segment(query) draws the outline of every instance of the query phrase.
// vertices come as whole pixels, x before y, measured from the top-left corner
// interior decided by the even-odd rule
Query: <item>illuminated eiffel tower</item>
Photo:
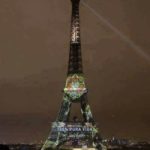
[[[51,131],[49,136],[42,148],[42,150],[58,149],[62,147],[60,146],[68,145],[73,148],[74,147],[83,147],[81,146],[92,147],[98,149],[102,149],[103,146],[101,142],[101,139],[98,133],[98,129],[96,127],[95,121],[94,121],[90,107],[88,103],[87,96],[87,89],[85,85],[85,80],[83,74],[82,61],[81,48],[80,31],[79,10],[79,6],[80,0],[71,0],[72,4],[72,9],[71,30],[70,51],[69,56],[69,60],[67,77],[66,82],[63,93],[63,99],[60,110],[57,117],[56,121],[52,123]],[[81,106],[81,112],[83,117],[83,121],[78,121],[74,116],[74,121],[70,122],[70,115],[71,105],[74,103],[79,103]]]

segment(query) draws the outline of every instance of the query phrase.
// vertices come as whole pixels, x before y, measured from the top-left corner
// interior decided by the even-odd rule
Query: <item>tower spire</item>
[[[71,0],[72,4],[72,8],[71,25],[71,31],[70,48],[69,58],[68,71],[68,75],[70,74],[79,73],[83,73],[82,65],[81,48],[80,30],[80,25],[79,10],[79,6],[80,0]]]

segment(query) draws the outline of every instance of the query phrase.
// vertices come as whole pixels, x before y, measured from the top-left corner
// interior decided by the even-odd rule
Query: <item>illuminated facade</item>
[[[76,101],[81,99],[78,99],[84,94],[88,91],[87,90],[85,86],[84,77],[82,75],[74,74],[73,75],[69,75],[67,78],[66,83],[64,90],[64,93],[69,96],[72,101]]]
[[[99,136],[97,127],[93,118],[92,114],[87,98],[87,89],[85,83],[82,66],[81,47],[80,32],[79,11],[79,4],[80,0],[71,0],[72,4],[72,9],[71,30],[70,49],[69,56],[69,60],[67,77],[65,85],[63,92],[63,99],[60,110],[58,114],[56,121],[52,123],[51,131],[49,136],[42,148],[42,150],[58,149],[62,146],[67,145],[72,147],[81,147],[86,146],[90,148],[102,149],[103,147],[100,136]],[[79,121],[75,119],[74,121],[70,121],[70,115],[71,105],[74,103],[79,103],[81,106],[81,111],[83,118],[83,120]]]

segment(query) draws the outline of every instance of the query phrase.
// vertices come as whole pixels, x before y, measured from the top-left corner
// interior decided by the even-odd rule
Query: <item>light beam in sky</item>
[[[124,34],[118,29],[113,25],[105,18],[101,15],[85,2],[85,0],[83,0],[82,3],[85,7],[89,9],[99,20],[109,28],[124,41],[131,46],[136,53],[142,57],[150,64],[150,55],[149,55],[145,52],[144,51],[141,47],[133,42],[129,37]]]

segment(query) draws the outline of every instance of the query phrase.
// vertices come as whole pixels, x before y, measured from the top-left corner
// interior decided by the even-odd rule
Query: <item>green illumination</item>
[[[74,74],[69,76],[68,75],[66,82],[66,84],[64,90],[65,94],[69,95],[69,98],[70,96],[72,100],[75,100],[79,98],[85,93],[87,92],[87,90],[85,86],[84,77],[82,75],[78,74]]]

